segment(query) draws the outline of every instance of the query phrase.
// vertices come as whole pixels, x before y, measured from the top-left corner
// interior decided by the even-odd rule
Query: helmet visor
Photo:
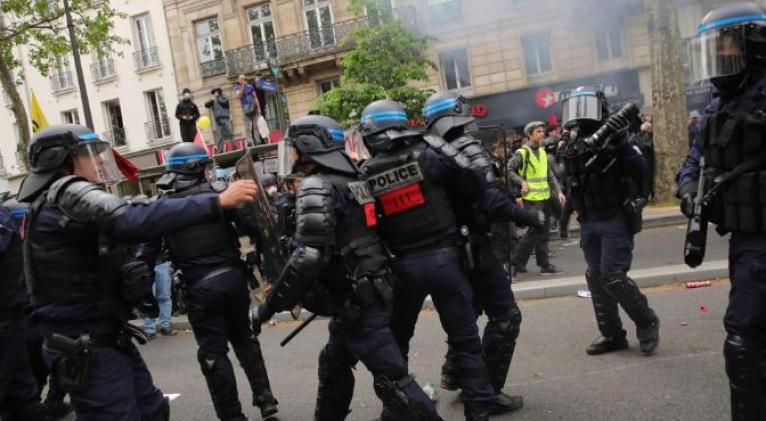
[[[294,157],[296,154],[295,148],[289,138],[278,142],[278,177],[285,177],[293,173]]]
[[[745,28],[741,26],[736,27],[729,27],[700,34],[690,42],[688,54],[690,63],[690,78],[693,83],[697,83],[715,78],[735,75],[741,73],[746,67],[745,34]]]
[[[108,143],[103,141],[95,141],[81,143],[77,146],[73,154],[73,158],[75,173],[87,179],[92,182],[107,185],[111,185],[120,182],[123,178],[117,167],[112,150]]]
[[[601,101],[595,92],[574,92],[562,102],[562,121],[564,125],[570,122],[584,119],[588,120],[601,121],[603,116],[603,109]]]

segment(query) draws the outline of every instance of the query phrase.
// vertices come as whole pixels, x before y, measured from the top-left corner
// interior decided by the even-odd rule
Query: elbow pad
[[[115,218],[125,212],[128,208],[128,203],[122,199],[103,190],[97,185],[77,176],[66,176],[54,182],[48,192],[47,199],[49,203],[56,206],[69,218],[81,223],[92,223],[102,228],[107,228],[111,226]]]
[[[300,247],[293,252],[284,269],[280,275],[274,287],[266,301],[273,311],[284,311],[292,308],[299,302],[304,293],[308,288],[316,279],[317,275],[320,271],[322,263],[322,254],[320,250],[310,247]]]

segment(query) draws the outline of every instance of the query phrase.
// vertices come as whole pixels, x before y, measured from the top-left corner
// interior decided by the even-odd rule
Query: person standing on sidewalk
[[[682,211],[688,217],[693,217],[696,197],[703,194],[702,221],[714,223],[719,234],[731,233],[729,259],[731,290],[724,320],[727,336],[724,343],[725,368],[729,379],[732,421],[754,421],[766,419],[766,290],[766,140],[766,121],[764,117],[766,80],[766,8],[754,2],[742,2],[722,6],[707,14],[699,25],[699,35],[691,44],[694,48],[690,57],[693,82],[709,80],[720,94],[706,108],[703,129],[694,140],[688,156],[677,176],[678,195],[682,200]],[[707,180],[702,191],[698,191],[700,174],[703,170]],[[729,178],[726,185],[718,185],[718,177]],[[718,193],[710,192],[714,185],[721,189]],[[718,63],[719,67],[710,67],[710,63]]]
[[[175,336],[177,332],[172,326],[171,321],[172,305],[171,296],[172,274],[172,265],[167,256],[163,256],[160,262],[155,265],[154,270],[155,275],[153,288],[159,309],[159,333],[164,336]],[[157,330],[157,321],[153,318],[145,317],[143,325],[144,332],[149,340],[156,338]]]
[[[239,99],[243,115],[244,127],[248,148],[262,143],[260,133],[258,129],[258,120],[261,113],[261,108],[256,93],[255,87],[252,83],[248,82],[245,75],[239,75],[238,83],[234,85],[233,92],[234,99]]]
[[[552,168],[548,164],[547,155],[541,144],[545,137],[545,123],[538,121],[533,121],[526,126],[524,131],[529,140],[527,144],[518,149],[508,164],[508,175],[516,184],[521,186],[522,198],[517,198],[517,204],[531,211],[545,212],[546,202],[552,197],[557,199],[559,203],[563,205],[565,199]],[[564,273],[549,262],[549,231],[550,219],[547,214],[542,228],[536,227],[530,227],[519,242],[512,259],[512,277],[516,277],[518,273],[525,273],[527,263],[534,249],[537,261],[541,273],[545,275]]]
[[[635,142],[633,135],[623,128],[614,131],[607,146],[591,145],[591,136],[602,126],[613,127],[605,95],[592,87],[580,87],[564,95],[562,120],[568,129],[577,129],[577,137],[565,145],[563,152],[567,180],[574,208],[578,212],[581,229],[581,244],[587,265],[586,280],[590,290],[600,335],[585,351],[591,356],[628,348],[628,344],[619,314],[618,303],[635,323],[641,352],[646,355],[654,354],[659,342],[659,319],[636,284],[627,274],[632,262],[635,234],[641,230],[641,214],[649,195],[649,178],[648,167]]]

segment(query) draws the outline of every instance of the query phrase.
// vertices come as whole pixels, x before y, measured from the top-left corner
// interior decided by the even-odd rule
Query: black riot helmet
[[[368,105],[364,110],[361,117],[360,132],[363,137],[365,144],[372,153],[391,149],[397,139],[417,136],[417,133],[413,132],[408,129],[408,119],[404,105],[398,102],[390,100],[378,100]]]
[[[43,191],[56,179],[63,175],[61,170],[66,168],[71,172],[77,173],[92,182],[105,184],[117,182],[121,177],[114,160],[114,156],[108,143],[100,139],[98,135],[86,126],[70,124],[61,124],[48,127],[35,133],[29,145],[27,157],[29,169],[29,173],[22,183],[18,195],[18,200],[24,202],[32,201],[37,195]]]
[[[604,93],[600,90],[592,86],[581,86],[571,91],[562,93],[560,99],[562,103],[562,120],[563,127],[570,129],[574,127],[593,126],[597,127],[605,119],[609,116],[609,107]]]
[[[766,63],[766,8],[755,2],[741,2],[722,6],[708,13],[700,22],[697,35],[689,45],[691,77],[693,82],[709,81],[722,91],[734,90],[743,84],[747,68],[763,67]]]
[[[320,115],[307,115],[294,121],[287,130],[286,139],[289,145],[297,151],[302,160],[308,158],[320,166],[345,173],[355,174],[359,171],[345,152],[345,133],[343,128],[334,120],[328,117]]]
[[[166,159],[166,163],[168,171],[176,174],[193,175],[202,175],[212,162],[205,148],[199,145],[192,143],[184,142],[176,145],[171,148]]]
[[[425,120],[426,129],[435,131],[442,137],[446,135],[451,131],[458,128],[462,128],[476,121],[470,114],[464,97],[458,93],[450,91],[432,94],[426,101],[422,110]]]

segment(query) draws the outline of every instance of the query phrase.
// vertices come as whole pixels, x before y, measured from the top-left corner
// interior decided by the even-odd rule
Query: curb
[[[639,287],[646,288],[672,284],[677,284],[693,280],[723,278],[728,276],[728,260],[718,260],[703,263],[698,269],[691,269],[685,265],[675,265],[635,270],[630,272],[631,277]],[[587,285],[584,275],[554,279],[523,282],[519,284],[513,284],[512,289],[517,300],[529,300],[560,297],[575,296],[580,289],[587,289]],[[173,317],[172,323],[176,329],[191,330],[187,316]],[[275,315],[268,324],[272,325],[281,322],[295,321],[289,312],[282,312]],[[423,309],[434,309],[433,303],[429,295],[423,305]],[[312,313],[302,309],[299,320],[306,320]]]

